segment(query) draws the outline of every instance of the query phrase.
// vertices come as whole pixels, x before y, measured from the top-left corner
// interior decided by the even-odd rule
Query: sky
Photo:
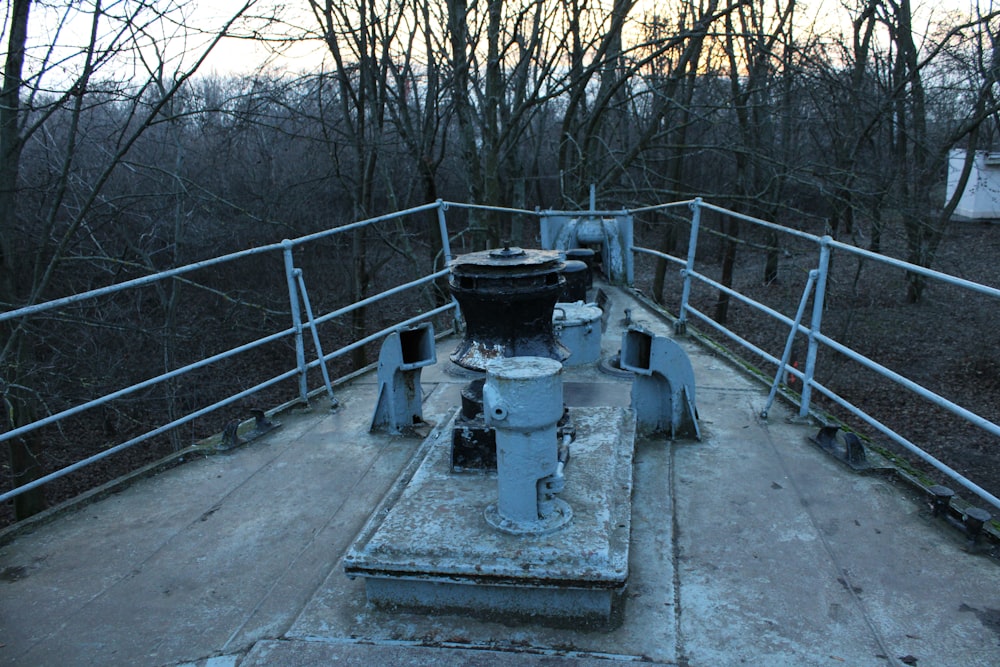
[[[269,58],[273,59],[276,65],[293,70],[307,69],[310,65],[318,67],[326,54],[324,46],[315,42],[289,49],[286,55],[275,58],[273,53],[259,45],[255,45],[244,40],[226,40],[210,60],[211,68],[222,73],[236,73],[246,70],[248,64],[262,62]],[[974,13],[977,8],[984,13],[1000,8],[1000,0],[911,0],[917,26],[947,12],[960,11]],[[843,6],[852,4],[853,0],[799,0],[800,15],[804,21],[818,25],[832,24],[846,16]],[[315,18],[308,12],[305,0],[286,4],[284,15],[287,19],[315,30]],[[234,12],[244,0],[216,0],[200,3],[212,7],[211,12],[217,12],[217,17]],[[663,0],[637,0],[633,14],[638,17],[645,13],[661,12],[668,3]],[[273,0],[261,0],[260,5],[274,5]],[[775,0],[763,0],[767,4],[772,4]]]
[[[242,7],[248,0],[157,0],[155,4],[174,7],[167,21],[151,21],[153,15],[141,13],[130,25],[149,46],[142,51],[142,58],[122,57],[103,72],[125,81],[147,79],[151,65],[166,61],[164,73],[167,77],[190,66],[196,54],[200,54],[226,20]],[[60,81],[73,80],[83,66],[78,55],[89,37],[91,10],[96,0],[74,0],[71,4],[78,8],[75,18],[65,23],[63,12],[53,5],[65,6],[66,2],[32,3],[30,33],[32,46],[27,66],[31,72],[49,68],[48,80],[57,88]],[[223,39],[200,69],[200,73],[237,74],[250,73],[265,64],[292,71],[315,70],[322,65],[327,52],[319,40],[296,44],[278,54],[266,45],[250,39],[261,20],[249,19],[234,26],[234,31],[243,36]],[[254,0],[250,15],[268,15],[275,12],[290,24],[314,30],[316,21],[309,12],[307,0]],[[912,0],[915,11],[925,20],[944,12],[956,10],[974,11],[977,6],[984,12],[1000,7],[1000,0]],[[817,25],[833,22],[846,15],[842,7],[854,0],[799,0],[800,17]],[[120,17],[144,4],[134,0],[100,0],[105,13]],[[663,10],[665,0],[637,0],[635,16]],[[101,33],[108,40],[113,39],[124,23],[106,20],[100,25]],[[3,51],[6,51],[6,29],[11,0],[5,0],[0,11],[4,20]],[[159,52],[152,45],[154,40],[162,41],[164,37],[172,37],[165,52]],[[199,33],[181,35],[181,22],[201,28]],[[52,43],[66,44],[62,50],[49,49]]]

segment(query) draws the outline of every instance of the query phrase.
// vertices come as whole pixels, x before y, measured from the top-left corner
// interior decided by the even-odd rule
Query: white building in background
[[[968,181],[954,215],[972,219],[1000,219],[1000,152],[992,151],[977,151]],[[953,149],[949,154],[949,159],[945,200],[947,202],[955,191],[959,181],[967,151],[963,149]]]

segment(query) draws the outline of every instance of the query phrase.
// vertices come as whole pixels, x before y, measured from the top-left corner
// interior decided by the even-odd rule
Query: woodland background
[[[292,3],[94,0],[6,1],[2,6],[0,117],[0,308],[6,310],[442,198],[504,207],[573,209],[586,206],[593,183],[600,208],[620,208],[699,196],[729,208],[936,268],[957,268],[995,285],[996,229],[956,226],[943,188],[948,151],[999,148],[1000,14],[985,3],[956,6],[895,0],[806,3],[799,0],[487,0],[302,0]],[[143,291],[130,302],[114,299],[54,315],[0,324],[0,386],[5,430],[288,323],[287,293],[279,282],[271,296],[244,297],[266,266],[240,272],[209,271]],[[916,339],[920,323],[969,332],[940,373],[964,367],[944,389],[980,400],[986,386],[985,417],[992,408],[998,372],[995,305],[971,305],[969,322],[949,328],[956,304],[917,275],[885,276],[845,262],[841,298],[832,303],[846,335],[863,327],[873,348],[892,349],[904,367],[942,354],[898,351],[900,330]],[[3,469],[11,487],[124,438],[135,430],[200,405],[257,370],[235,363],[115,404],[74,424],[13,440]],[[324,246],[323,255],[302,262],[324,278],[313,299],[339,305],[374,292],[390,272],[425,271],[440,259],[431,223],[426,234],[360,232]],[[795,305],[798,295],[775,269],[776,239],[721,220],[705,256],[723,279]],[[80,477],[18,499],[12,513],[23,517],[121,470],[220,428],[208,422]],[[462,242],[472,249],[531,233],[508,215],[472,212]],[[674,221],[640,220],[639,239],[646,245],[673,252],[686,237]],[[964,471],[1000,478],[1000,465],[981,435],[951,449],[981,451]],[[669,293],[670,276],[651,264],[640,274],[644,287],[657,300]],[[784,340],[727,304],[715,303],[715,317]],[[236,43],[261,56],[222,71],[215,57]],[[361,311],[342,335],[377,329],[380,314]],[[259,355],[254,365],[287,364],[287,348]],[[864,396],[880,395],[868,380],[847,379]],[[365,365],[371,354],[362,348],[341,370]],[[895,406],[903,421],[920,420]]]

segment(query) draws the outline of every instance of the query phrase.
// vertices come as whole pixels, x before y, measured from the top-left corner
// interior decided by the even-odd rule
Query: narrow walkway
[[[692,665],[1000,665],[1000,567],[985,556],[967,554],[961,537],[932,518],[910,491],[886,476],[853,474],[807,441],[816,429],[790,422],[791,412],[778,405],[765,423],[758,416],[767,392],[724,360],[687,341],[697,380],[702,442],[639,441],[636,448],[631,573],[623,626],[609,633],[484,622],[461,617],[377,612],[366,607],[362,582],[346,579],[338,561],[420,442],[416,438],[386,438],[366,433],[376,389],[373,374],[340,389],[341,410],[282,414],[282,428],[230,454],[192,461],[62,517],[0,548],[0,665],[210,665],[217,667],[314,664],[510,665],[607,665],[609,659]],[[629,382],[586,367],[566,373],[566,401],[576,407],[629,404]],[[439,422],[455,404],[467,377],[448,369],[447,356],[456,343],[447,340],[438,347],[438,364],[423,371],[424,418]],[[604,353],[618,350],[624,307],[663,335],[669,328],[623,292],[609,289],[614,299]]]

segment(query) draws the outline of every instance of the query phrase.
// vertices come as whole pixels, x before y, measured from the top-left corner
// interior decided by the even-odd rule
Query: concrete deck
[[[319,665],[606,665],[615,660],[685,665],[1000,665],[1000,568],[993,559],[965,551],[964,538],[932,517],[908,489],[885,476],[855,474],[807,441],[817,429],[790,422],[791,410],[776,405],[765,422],[758,417],[767,392],[724,360],[685,340],[695,371],[703,441],[670,443],[646,439],[636,443],[630,572],[624,623],[610,633],[471,620],[462,616],[385,613],[366,607],[363,583],[344,576],[341,557],[420,443],[419,438],[369,436],[367,430],[376,393],[374,373],[339,389],[340,410],[283,414],[281,429],[230,453],[191,461],[63,516],[0,548],[0,665]],[[628,405],[629,382],[589,368],[567,370],[565,397],[571,406]],[[466,378],[447,369],[453,339],[440,344],[437,365],[423,370],[424,418],[440,421],[457,402]],[[669,327],[623,293],[612,289],[613,307],[604,352],[618,350],[624,307],[664,335]]]

